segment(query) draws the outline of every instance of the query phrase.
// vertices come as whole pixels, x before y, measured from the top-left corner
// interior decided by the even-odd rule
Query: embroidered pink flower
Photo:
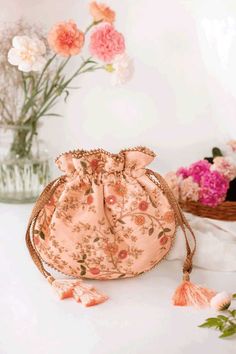
[[[84,44],[84,36],[83,32],[78,29],[76,23],[71,20],[67,22],[62,22],[55,25],[51,30],[48,35],[48,42],[50,47],[58,54],[66,57],[75,55],[79,54]]]
[[[175,172],[168,172],[164,177],[168,185],[172,191],[174,195],[177,200],[179,199],[179,178]]]
[[[89,269],[90,273],[94,275],[98,275],[100,273],[100,269],[96,267],[91,268]]]
[[[214,163],[212,167],[212,170],[216,170],[217,171],[223,175],[231,181],[232,180],[236,177],[236,166],[233,162],[229,157],[217,156],[219,157],[215,157],[213,161]]]
[[[115,12],[106,5],[101,3],[98,4],[97,2],[93,1],[94,2],[90,3],[89,9],[91,16],[92,14],[93,19],[95,22],[99,21],[103,21],[108,22],[112,24],[115,20]]]
[[[229,187],[229,180],[218,172],[216,171],[207,171],[202,177],[200,187],[199,201],[204,205],[215,207],[219,204],[225,200],[226,194]]]
[[[106,200],[107,204],[112,205],[116,203],[116,197],[113,195],[108,195],[110,196],[106,197]]]
[[[40,241],[39,242],[39,237],[36,235],[34,235],[34,244],[37,246],[38,245]]]
[[[163,216],[163,220],[167,223],[172,223],[174,220],[175,219],[175,215],[173,211],[167,211]]]
[[[113,255],[117,253],[118,251],[118,245],[115,243],[109,243],[105,246],[104,251],[107,255],[113,254],[111,255]]]
[[[195,182],[194,182],[192,177],[190,176],[181,181],[180,186],[180,199],[183,201],[198,201],[199,197],[199,189],[200,191],[199,185]]]
[[[184,179],[188,177],[189,177],[189,169],[184,167],[180,167],[177,171],[176,174]]]
[[[146,211],[148,208],[148,203],[145,201],[141,201],[139,204],[139,209],[142,211]]]
[[[234,152],[236,152],[236,140],[230,140],[227,144],[232,150]]]
[[[127,191],[127,190],[126,186],[121,184],[122,183],[117,183],[114,185],[114,189],[115,193],[119,195],[119,196],[123,196],[126,195]]]
[[[90,205],[93,203],[93,196],[92,195],[88,195],[87,200],[87,204]]]
[[[167,237],[169,236],[164,236],[160,239],[160,243],[162,246],[166,244],[167,243],[169,238]]]
[[[96,57],[105,62],[112,62],[116,55],[121,54],[125,51],[125,41],[123,35],[114,29],[113,25],[107,24],[100,26],[96,28],[91,35],[90,42],[90,51],[92,55]]]
[[[202,177],[206,172],[210,171],[211,164],[208,161],[204,160],[200,160],[190,165],[189,170],[189,176],[192,176],[193,180],[198,183],[200,183]]]
[[[134,220],[136,225],[143,225],[145,222],[145,217],[142,215],[136,215]]]
[[[121,259],[125,259],[127,257],[128,253],[126,250],[121,250],[118,255],[119,258]]]

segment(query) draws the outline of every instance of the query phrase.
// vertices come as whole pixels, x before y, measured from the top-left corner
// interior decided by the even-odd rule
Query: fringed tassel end
[[[59,279],[55,280],[51,275],[47,279],[51,285],[58,295],[60,299],[71,298],[73,297],[77,302],[81,302],[81,304],[87,307],[96,305],[101,303],[107,300],[108,296],[102,293],[97,290],[92,286],[83,282],[84,281],[73,279]]]
[[[179,285],[174,294],[172,300],[174,305],[177,306],[193,306],[197,308],[200,308],[209,307],[211,298],[216,295],[216,292],[207,288],[197,285],[191,282],[188,273],[186,273],[183,277],[183,282]]]

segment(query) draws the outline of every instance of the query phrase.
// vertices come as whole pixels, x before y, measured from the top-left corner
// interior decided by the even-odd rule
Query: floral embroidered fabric
[[[155,158],[154,153],[145,148],[136,148],[128,150],[123,150],[118,154],[111,154],[102,150],[83,151],[79,150],[63,154],[56,160],[56,164],[65,174],[65,182],[59,185],[51,199],[40,212],[34,228],[33,241],[38,254],[48,265],[67,275],[95,279],[113,279],[123,277],[132,277],[148,270],[158,263],[169,251],[175,236],[176,224],[174,212],[161,188],[147,176],[145,167]]]

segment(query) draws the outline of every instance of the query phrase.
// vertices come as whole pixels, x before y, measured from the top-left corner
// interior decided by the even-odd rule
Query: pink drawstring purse
[[[26,242],[32,258],[38,268],[57,292],[61,299],[71,297],[86,306],[95,305],[106,300],[107,296],[82,280],[83,278],[100,280],[117,279],[137,276],[149,270],[158,264],[167,254],[173,245],[178,225],[182,228],[186,243],[186,257],[183,267],[183,282],[177,289],[173,297],[173,304],[183,306],[190,305],[203,306],[208,305],[215,292],[191,283],[189,277],[192,270],[192,260],[196,246],[195,237],[178,204],[164,179],[158,174],[145,167],[154,159],[155,153],[144,147],[138,147],[124,150],[117,154],[112,154],[101,149],[88,151],[78,150],[60,155],[56,160],[57,167],[65,174],[48,185],[37,200],[30,218],[26,234]],[[44,264],[70,277],[66,279],[56,279],[45,269]],[[192,247],[187,239],[192,236]]]

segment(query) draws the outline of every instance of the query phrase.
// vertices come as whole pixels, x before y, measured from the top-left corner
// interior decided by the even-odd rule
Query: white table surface
[[[214,330],[202,329],[197,327],[205,318],[212,315],[212,310],[198,310],[191,308],[181,308],[173,307],[170,300],[173,292],[180,280],[181,263],[177,261],[164,261],[155,269],[138,278],[109,281],[101,281],[93,282],[100,289],[109,295],[110,299],[103,304],[89,308],[85,308],[71,299],[60,301],[49,285],[36,268],[29,255],[24,240],[25,227],[32,205],[14,205],[0,204],[0,354],[68,354],[72,353],[87,354],[195,354],[203,353],[228,354],[236,354],[236,339],[220,340]],[[216,272],[194,269],[192,277],[193,281],[207,285],[217,290],[236,291],[236,273],[224,272]]]

